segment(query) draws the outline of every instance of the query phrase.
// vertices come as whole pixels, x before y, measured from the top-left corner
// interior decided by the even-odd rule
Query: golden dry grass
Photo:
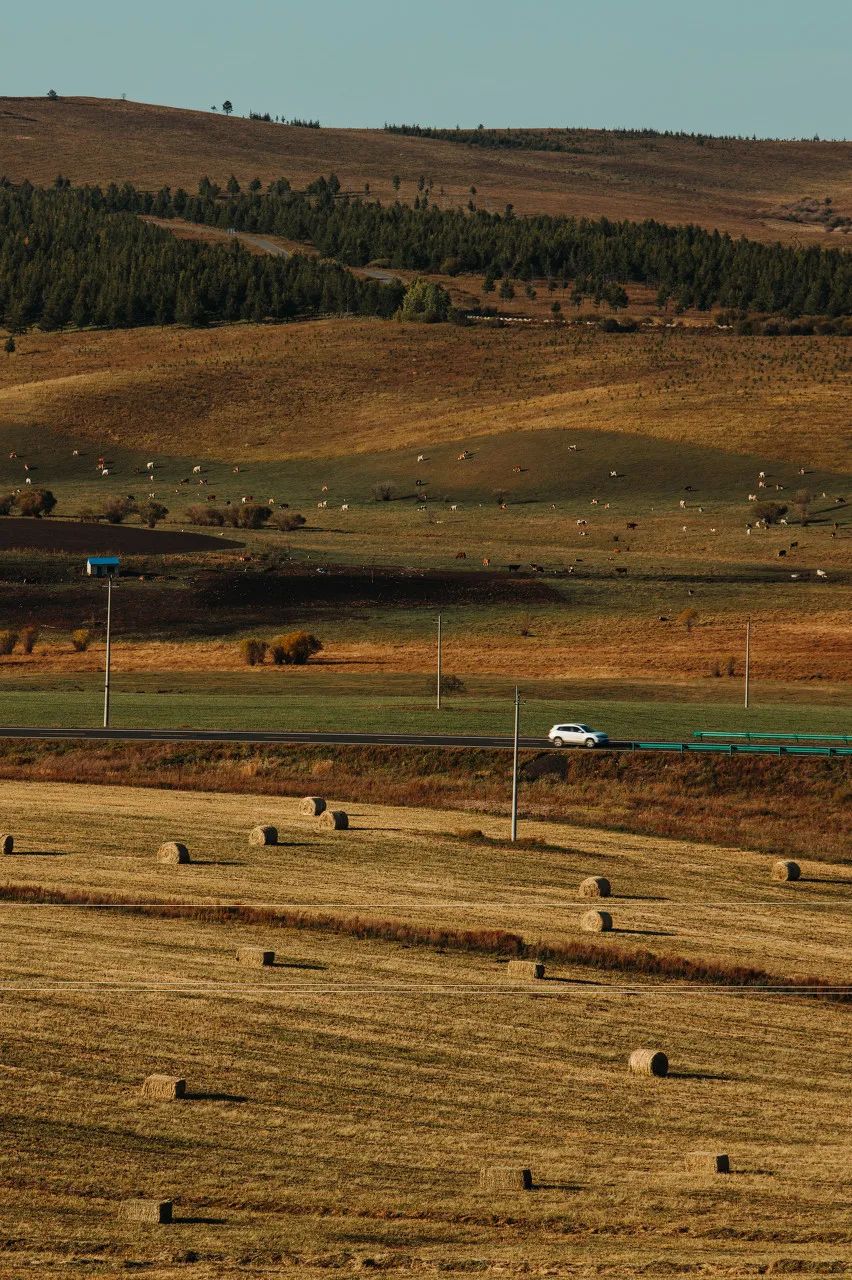
[[[852,214],[852,143],[715,141],[707,147],[680,138],[626,139],[590,134],[588,155],[518,151],[505,153],[360,129],[302,129],[146,104],[90,98],[45,99],[0,97],[0,170],[16,180],[51,183],[58,171],[78,182],[130,181],[151,190],[166,183],[194,190],[202,174],[223,184],[232,172],[244,183],[257,175],[264,183],[283,174],[299,186],[321,174],[336,171],[346,189],[361,192],[368,181],[374,198],[395,199],[391,178],[400,174],[403,198],[413,198],[420,174],[433,178],[435,203],[466,206],[472,184],[480,207],[499,210],[510,201],[520,213],[541,212],[696,223],[755,238],[832,244],[838,239],[822,229],[779,220],[771,211],[807,196],[831,196],[837,213]]]
[[[0,1235],[7,1269],[116,1277],[131,1263],[160,1280],[342,1274],[569,1274],[580,1279],[690,1273],[741,1279],[782,1267],[803,1275],[841,1274],[851,1245],[846,1202],[846,1073],[837,1048],[848,1034],[848,1012],[829,1003],[614,977],[563,966],[533,988],[507,983],[502,961],[297,930],[117,916],[94,908],[2,905],[4,1006]],[[464,816],[353,805],[356,827],[344,841],[296,817],[297,801],[19,785],[7,788],[8,810],[29,846],[66,854],[3,860],[7,879],[197,899],[284,900],[424,921],[505,922],[555,938],[572,936],[581,910],[572,890],[581,873],[603,871],[627,898],[611,900],[617,923],[654,931],[632,942],[756,961],[784,972],[815,967],[827,976],[848,971],[848,940],[842,928],[852,882],[773,886],[765,874],[769,859],[696,845],[611,837],[578,828],[535,827],[587,852],[481,850],[445,836]],[[175,1198],[176,1226],[147,1232],[117,1220],[118,1201],[139,1194]],[[480,1194],[477,1171],[489,1161],[531,1166],[537,1190],[524,1196]],[[211,835],[192,850],[200,862],[162,874],[149,853],[163,835],[203,828]],[[139,1099],[140,1080],[157,1069],[187,1077],[189,1099],[160,1105]],[[630,1079],[626,1056],[639,1045],[661,1046],[671,1059],[667,1081]],[[713,1180],[684,1172],[683,1157],[699,1147],[730,1153],[733,1175]],[[284,847],[247,850],[244,830],[258,818],[279,820]],[[250,973],[235,963],[235,946],[275,946],[277,967]]]
[[[329,458],[469,441],[485,435],[553,428],[608,431],[837,469],[848,465],[849,345],[841,338],[748,338],[683,331],[615,336],[577,329],[493,330],[422,327],[368,320],[329,320],[282,326],[232,326],[210,331],[167,329],[25,335],[14,356],[0,362],[0,423],[40,422],[74,439],[141,449],[152,448],[208,459]]]

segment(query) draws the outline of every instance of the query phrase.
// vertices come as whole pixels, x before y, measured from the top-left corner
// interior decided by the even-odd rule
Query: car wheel
[[[597,745],[596,740],[592,738],[587,738],[584,744],[586,748],[595,748]]]
[[[556,747],[560,747],[564,746],[562,737],[556,737],[552,739],[552,744]]]

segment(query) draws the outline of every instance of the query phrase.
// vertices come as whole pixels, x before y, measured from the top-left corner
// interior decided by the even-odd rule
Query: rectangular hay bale
[[[141,1198],[125,1200],[119,1206],[118,1214],[121,1219],[138,1223],[161,1224],[171,1223],[173,1219],[173,1202],[169,1200],[163,1201]]]
[[[275,951],[253,946],[242,946],[237,949],[236,956],[238,963],[253,967],[274,966],[275,958]]]
[[[521,1167],[502,1165],[484,1166],[480,1171],[480,1189],[484,1191],[516,1191],[532,1189],[532,1177],[530,1169]]]
[[[141,1091],[142,1097],[159,1100],[173,1100],[185,1097],[186,1091],[186,1079],[178,1077],[173,1077],[163,1073],[155,1073],[145,1078]]]
[[[730,1172],[730,1162],[727,1154],[704,1151],[689,1152],[685,1157],[685,1166],[687,1171],[697,1173],[717,1174]]]
[[[537,980],[544,979],[545,973],[545,965],[540,961],[517,960],[509,960],[507,968],[507,976],[511,978],[531,980]]]

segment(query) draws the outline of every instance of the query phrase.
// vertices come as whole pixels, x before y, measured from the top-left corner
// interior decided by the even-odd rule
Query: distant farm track
[[[699,144],[691,137],[632,138],[595,131],[585,132],[579,152],[502,151],[364,129],[311,129],[133,102],[88,98],[47,99],[0,97],[0,171],[14,180],[50,185],[59,171],[76,183],[130,182],[151,190],[166,184],[194,191],[203,173],[222,185],[233,172],[242,184],[257,176],[264,183],[283,175],[299,186],[324,173],[337,172],[345,189],[385,200],[413,200],[421,174],[434,181],[432,201],[441,207],[466,205],[474,185],[479,208],[501,211],[509,201],[519,213],[545,212],[696,224],[762,240],[848,245],[851,237],[826,232],[821,224],[786,220],[784,211],[808,196],[831,196],[835,213],[852,216],[852,144],[845,142],[783,142],[713,139]],[[391,183],[395,174],[402,180],[398,194]]]

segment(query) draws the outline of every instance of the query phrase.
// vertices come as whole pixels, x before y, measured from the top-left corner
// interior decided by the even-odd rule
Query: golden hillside
[[[631,138],[601,134],[585,154],[524,151],[503,152],[364,129],[307,129],[133,102],[83,98],[60,99],[0,97],[0,171],[16,181],[27,178],[38,184],[50,183],[59,171],[77,183],[128,180],[148,189],[167,183],[194,189],[202,173],[222,183],[233,172],[241,180],[287,176],[297,185],[334,169],[346,188],[360,192],[368,182],[372,194],[386,200],[394,196],[391,180],[396,173],[402,178],[401,196],[411,198],[420,174],[433,178],[436,204],[466,204],[473,184],[480,208],[501,208],[509,200],[518,210],[696,223],[762,239],[849,244],[840,234],[828,235],[820,224],[785,221],[777,212],[808,197],[819,200],[831,195],[837,213],[852,216],[852,144],[844,142],[763,142],[715,140],[701,147],[690,138]]]
[[[45,425],[71,438],[141,448],[167,447],[169,453],[228,460],[339,457],[468,440],[472,437],[553,428],[617,432],[842,471],[848,465],[849,359],[845,339],[834,337],[786,338],[743,337],[685,329],[613,336],[581,328],[498,329],[414,326],[376,320],[337,319],[278,326],[237,325],[201,331],[175,328],[24,334],[14,355],[0,362],[0,426]]]

